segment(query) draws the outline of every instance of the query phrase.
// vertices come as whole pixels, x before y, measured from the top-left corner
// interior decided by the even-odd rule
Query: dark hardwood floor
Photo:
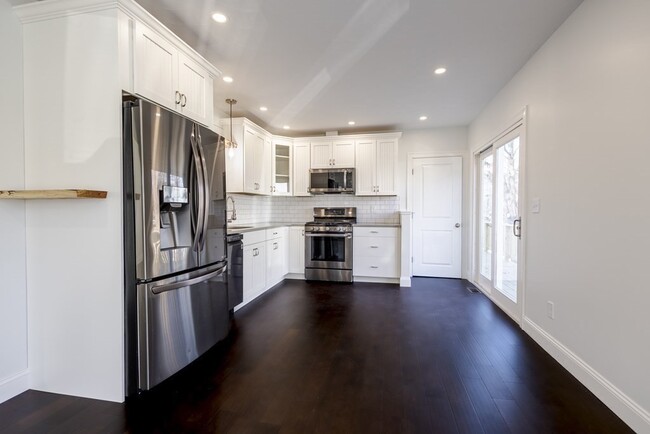
[[[0,432],[66,433],[121,432],[326,433],[608,433],[631,432],[625,424],[527,336],[483,295],[467,291],[467,281],[415,278],[413,288],[368,284],[336,285],[287,281],[237,313],[231,337],[186,369],[142,397],[120,404],[28,391],[0,405]]]

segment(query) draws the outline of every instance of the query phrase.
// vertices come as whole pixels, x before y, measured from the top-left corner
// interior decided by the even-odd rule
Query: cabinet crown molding
[[[185,52],[190,58],[203,66],[214,77],[222,77],[222,72],[199,54],[194,49],[181,39],[141,6],[133,0],[48,0],[16,6],[12,8],[22,24],[26,24],[82,14],[112,10],[120,10],[128,16],[145,24],[160,34]]]
[[[266,135],[270,136],[274,140],[280,140],[287,141],[291,143],[295,141],[302,141],[317,142],[322,141],[329,142],[341,140],[375,140],[380,138],[382,139],[389,140],[393,139],[397,140],[401,138],[403,132],[384,132],[370,133],[350,134],[331,136],[303,136],[291,137],[272,134],[246,117],[237,117],[233,119],[233,126],[247,126],[253,128]],[[223,129],[229,128],[230,122],[230,118],[223,118],[221,121]]]

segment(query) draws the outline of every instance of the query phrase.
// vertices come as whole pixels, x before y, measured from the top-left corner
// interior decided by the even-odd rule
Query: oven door
[[[312,233],[306,232],[305,253],[305,267],[310,268],[333,269],[341,269],[352,270],[352,233]]]

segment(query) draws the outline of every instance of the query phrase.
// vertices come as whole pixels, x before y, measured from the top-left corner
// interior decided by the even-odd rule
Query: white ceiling
[[[248,117],[279,133],[285,124],[291,126],[291,134],[337,130],[343,132],[424,128],[467,125],[525,63],[583,0],[166,0],[136,0],[145,8],[224,73],[235,78],[232,84],[216,83],[217,107],[227,112],[226,98],[236,98],[235,115]],[[224,13],[229,19],[226,24],[217,24],[210,17],[215,10]],[[449,70],[443,76],[434,76],[433,69],[443,65]],[[261,104],[270,108],[265,114],[258,109]],[[417,120],[421,114],[429,117],[425,122]],[[353,128],[346,125],[349,120],[357,121]]]

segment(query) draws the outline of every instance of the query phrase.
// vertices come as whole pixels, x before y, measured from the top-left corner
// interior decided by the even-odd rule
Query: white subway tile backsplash
[[[363,223],[380,223],[395,224],[399,223],[399,197],[364,197],[327,195],[307,197],[274,197],[233,194],[237,213],[236,224],[250,224],[268,222],[284,222],[291,223],[312,221],[314,207],[334,207],[357,206],[358,222]]]

